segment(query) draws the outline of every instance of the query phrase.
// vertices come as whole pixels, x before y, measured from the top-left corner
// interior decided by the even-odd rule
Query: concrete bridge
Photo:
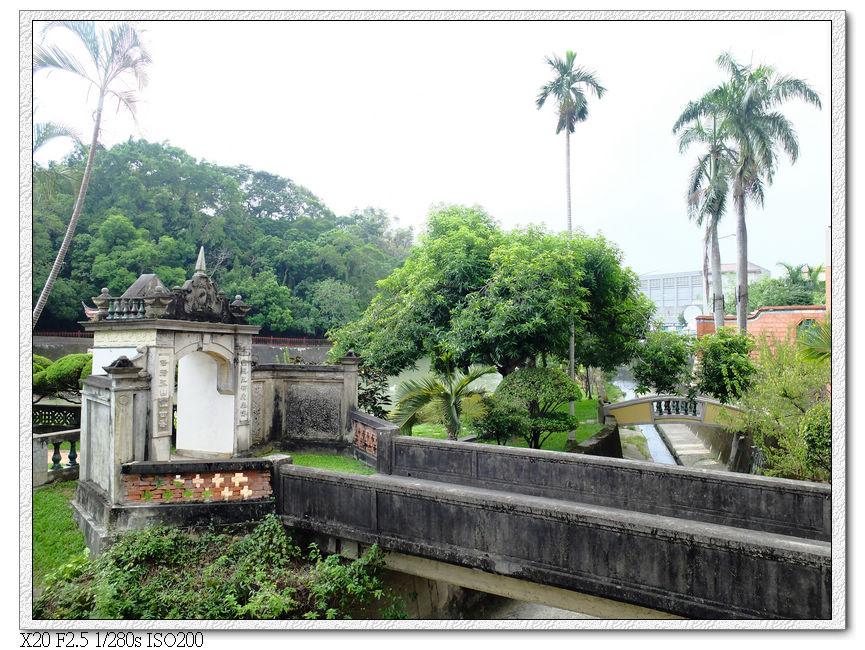
[[[683,423],[723,428],[734,427],[741,422],[743,412],[741,408],[725,404],[702,395],[692,399],[678,395],[656,395],[603,405],[603,415],[614,417],[620,426],[646,424]]]
[[[559,592],[621,603],[690,618],[831,619],[830,489],[828,485],[573,454],[411,438],[380,429],[377,442],[377,475],[359,476],[284,464],[274,476],[278,511],[286,525],[333,537],[339,546],[377,543],[402,561],[436,562],[440,578],[466,570],[485,575],[488,585],[497,580],[530,582]]]

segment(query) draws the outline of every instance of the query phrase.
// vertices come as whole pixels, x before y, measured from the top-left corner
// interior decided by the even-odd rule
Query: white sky
[[[123,114],[108,113],[102,140],[109,146],[132,135],[181,147],[194,157],[225,165],[241,164],[285,176],[311,189],[338,215],[369,205],[387,210],[402,225],[421,226],[431,203],[448,202],[482,205],[507,228],[540,221],[557,230],[565,229],[564,136],[555,134],[556,117],[553,104],[537,111],[534,100],[552,74],[543,57],[575,49],[578,63],[594,71],[608,92],[601,100],[590,97],[590,120],[578,125],[572,140],[573,222],[591,234],[599,231],[622,247],[626,263],[638,273],[695,270],[701,266],[701,231],[686,219],[685,186],[698,149],[681,156],[670,127],[687,103],[724,79],[714,60],[727,49],[741,62],[767,63],[805,80],[821,95],[823,110],[792,101],[783,108],[799,134],[801,156],[795,166],[783,161],[763,209],[748,206],[749,259],[778,273],[775,263],[825,263],[825,231],[830,222],[830,23],[777,21],[501,22],[248,22],[142,21],[153,60],[139,113],[140,131]],[[36,119],[71,122],[88,135],[93,98],[55,73],[35,80]],[[734,218],[731,210],[721,225],[722,263],[735,262]]]

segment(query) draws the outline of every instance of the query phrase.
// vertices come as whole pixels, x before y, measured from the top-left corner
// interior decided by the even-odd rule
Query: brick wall
[[[272,493],[270,469],[248,469],[237,471],[154,474],[125,474],[122,478],[122,494],[124,503],[166,503],[240,501],[270,498]]]
[[[764,307],[759,309],[748,317],[747,331],[756,341],[760,341],[765,336],[771,345],[774,341],[795,341],[797,328],[805,319],[811,319],[822,322],[826,317],[826,305],[811,305],[809,306],[784,306]],[[716,332],[712,315],[702,315],[697,317],[697,337]],[[725,327],[736,329],[736,316],[725,316]]]

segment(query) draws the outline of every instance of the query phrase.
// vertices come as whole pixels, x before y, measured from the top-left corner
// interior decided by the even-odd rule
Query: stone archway
[[[203,351],[194,351],[177,358],[177,426],[176,455],[200,458],[211,454],[215,457],[229,457],[235,452],[235,432],[234,427],[235,397],[233,392],[219,391],[220,375],[225,375],[228,362],[224,359]]]

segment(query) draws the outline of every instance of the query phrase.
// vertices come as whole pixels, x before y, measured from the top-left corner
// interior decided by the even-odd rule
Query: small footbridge
[[[829,485],[576,454],[406,437],[382,425],[366,431],[366,450],[376,457],[377,474],[361,476],[283,464],[273,476],[277,511],[287,525],[329,537],[333,550],[377,543],[405,566],[407,561],[438,566],[443,581],[460,572],[484,576],[488,580],[521,581],[568,593],[577,593],[683,617],[709,619],[825,619],[831,617],[831,491]]]
[[[725,404],[705,396],[699,396],[693,399],[676,395],[656,395],[603,405],[604,416],[613,416],[620,426],[643,424],[685,423],[721,428],[734,427],[741,422],[743,412],[741,408]]]

